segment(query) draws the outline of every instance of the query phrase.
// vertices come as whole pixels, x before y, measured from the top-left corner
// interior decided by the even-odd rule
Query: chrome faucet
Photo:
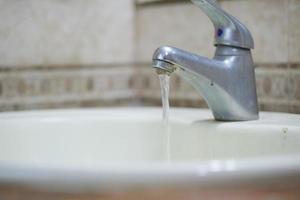
[[[212,111],[215,119],[222,121],[236,121],[253,120],[258,119],[258,110],[256,88],[254,68],[251,51],[254,47],[254,43],[251,35],[248,29],[239,21],[234,17],[225,12],[214,0],[192,0],[192,2],[201,8],[204,13],[210,18],[215,28],[215,40],[214,44],[216,47],[215,55],[213,59],[206,58],[177,48],[166,46],[161,47],[156,50],[153,56],[153,65],[156,69],[158,73],[170,74],[175,71],[184,79],[192,85],[196,90],[200,92]]]

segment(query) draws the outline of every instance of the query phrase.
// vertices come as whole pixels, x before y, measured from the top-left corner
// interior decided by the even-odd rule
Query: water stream
[[[163,110],[163,121],[164,125],[168,125],[169,121],[169,79],[170,79],[169,75],[163,74],[159,74],[159,77],[161,89],[162,104]]]
[[[161,89],[162,104],[163,110],[163,116],[162,114],[163,124],[164,140],[165,152],[166,159],[169,163],[170,159],[170,134],[169,115],[169,79],[170,79],[169,75],[165,74],[159,74],[159,77]]]

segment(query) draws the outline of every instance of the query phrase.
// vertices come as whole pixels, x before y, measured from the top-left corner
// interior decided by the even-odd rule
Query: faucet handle
[[[254,43],[250,31],[246,28],[247,27],[234,17],[223,10],[218,4],[215,0],[191,0],[195,5],[199,6],[204,13],[208,16],[213,23],[215,28],[215,40],[214,45],[224,45],[237,47],[249,49],[254,49]]]

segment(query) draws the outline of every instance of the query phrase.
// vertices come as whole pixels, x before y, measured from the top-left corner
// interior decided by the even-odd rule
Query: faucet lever
[[[194,4],[198,6],[210,19],[214,25],[215,29],[215,40],[214,45],[223,45],[236,47],[248,49],[254,49],[254,44],[253,39],[250,32],[244,24],[243,24],[237,19],[223,10],[218,4],[215,0],[191,0]]]

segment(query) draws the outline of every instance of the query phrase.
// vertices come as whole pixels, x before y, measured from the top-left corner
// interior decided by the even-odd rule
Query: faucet
[[[215,120],[224,121],[239,121],[254,120],[258,119],[258,111],[256,87],[254,67],[251,51],[254,47],[254,43],[250,32],[240,21],[226,12],[219,6],[215,0],[191,0],[194,4],[200,7],[203,12],[207,15],[214,25],[215,31],[215,39],[214,43],[216,50],[213,59],[206,58],[174,47],[166,46],[160,47],[154,52],[153,59],[153,66],[156,70],[158,74],[167,74],[169,75],[175,71],[185,80],[189,83],[201,94],[211,110],[214,116]]]

